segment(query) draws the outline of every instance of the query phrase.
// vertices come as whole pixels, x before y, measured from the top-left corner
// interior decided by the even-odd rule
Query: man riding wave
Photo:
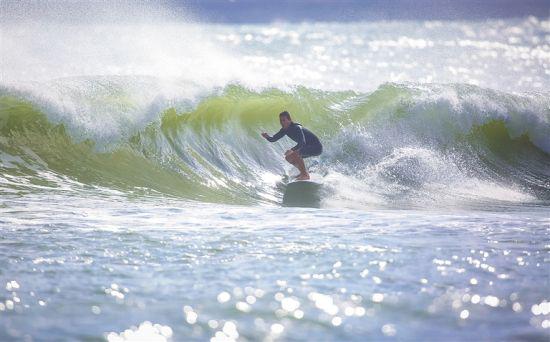
[[[274,142],[286,135],[298,144],[285,152],[285,158],[288,162],[296,167],[300,172],[296,179],[299,180],[307,180],[311,178],[305,166],[303,158],[320,155],[322,152],[322,146],[317,136],[307,129],[298,123],[293,122],[290,115],[287,111],[284,111],[279,114],[280,123],[282,127],[276,134],[271,137],[265,132],[261,134],[265,139],[271,142]]]

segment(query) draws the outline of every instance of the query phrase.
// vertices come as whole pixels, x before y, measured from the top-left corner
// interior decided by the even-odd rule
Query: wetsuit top
[[[300,124],[292,122],[286,130],[282,128],[272,137],[268,137],[267,140],[271,142],[274,142],[280,139],[286,135],[298,144],[291,149],[296,151],[306,145],[311,146],[316,146],[314,145],[322,146],[317,136],[307,129],[302,127]]]

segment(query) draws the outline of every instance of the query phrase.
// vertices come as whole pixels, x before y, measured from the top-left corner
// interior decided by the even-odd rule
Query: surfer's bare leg
[[[286,155],[285,159],[290,163],[296,167],[300,172],[299,176],[295,179],[300,180],[306,180],[310,179],[310,177],[306,169],[305,164],[303,159],[298,152],[291,152]]]
[[[299,169],[298,164],[297,166],[297,161],[294,156],[294,153],[290,152],[292,153],[287,153],[285,156],[285,158],[287,161],[288,162],[294,166]]]
[[[297,166],[300,171],[300,175],[296,178],[299,180],[309,180],[310,178],[309,174],[307,171],[303,158],[297,152],[295,153],[296,157],[295,157],[297,160]]]

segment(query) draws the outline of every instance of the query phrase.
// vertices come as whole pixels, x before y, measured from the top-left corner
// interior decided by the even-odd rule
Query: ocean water
[[[478,20],[424,20],[234,24],[205,23],[198,20],[73,20],[10,19],[8,10],[1,16],[0,151],[0,340],[173,340],[251,341],[258,340],[549,340],[550,333],[550,20],[538,17]],[[270,145],[259,134],[278,130],[278,112],[288,110],[296,120],[320,136],[325,152],[307,163],[322,187],[288,193],[286,179],[296,173],[281,156],[292,144],[286,139]]]

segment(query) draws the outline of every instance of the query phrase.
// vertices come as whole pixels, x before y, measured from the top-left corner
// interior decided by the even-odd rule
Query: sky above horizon
[[[502,18],[533,16],[542,18],[550,16],[550,0],[544,0],[447,0],[315,0],[175,0],[173,4],[186,6],[206,21],[223,22],[316,21],[355,21],[388,20],[452,20]]]
[[[0,5],[0,21],[4,23],[25,20],[40,21],[85,22],[107,21],[108,22],[153,20],[161,18],[166,20],[223,23],[252,23],[320,21],[342,22],[353,21],[402,20],[477,20],[534,16],[540,18],[550,18],[550,0],[461,0],[344,0],[340,1],[332,0],[202,0],[120,1],[55,1],[1,0]]]

